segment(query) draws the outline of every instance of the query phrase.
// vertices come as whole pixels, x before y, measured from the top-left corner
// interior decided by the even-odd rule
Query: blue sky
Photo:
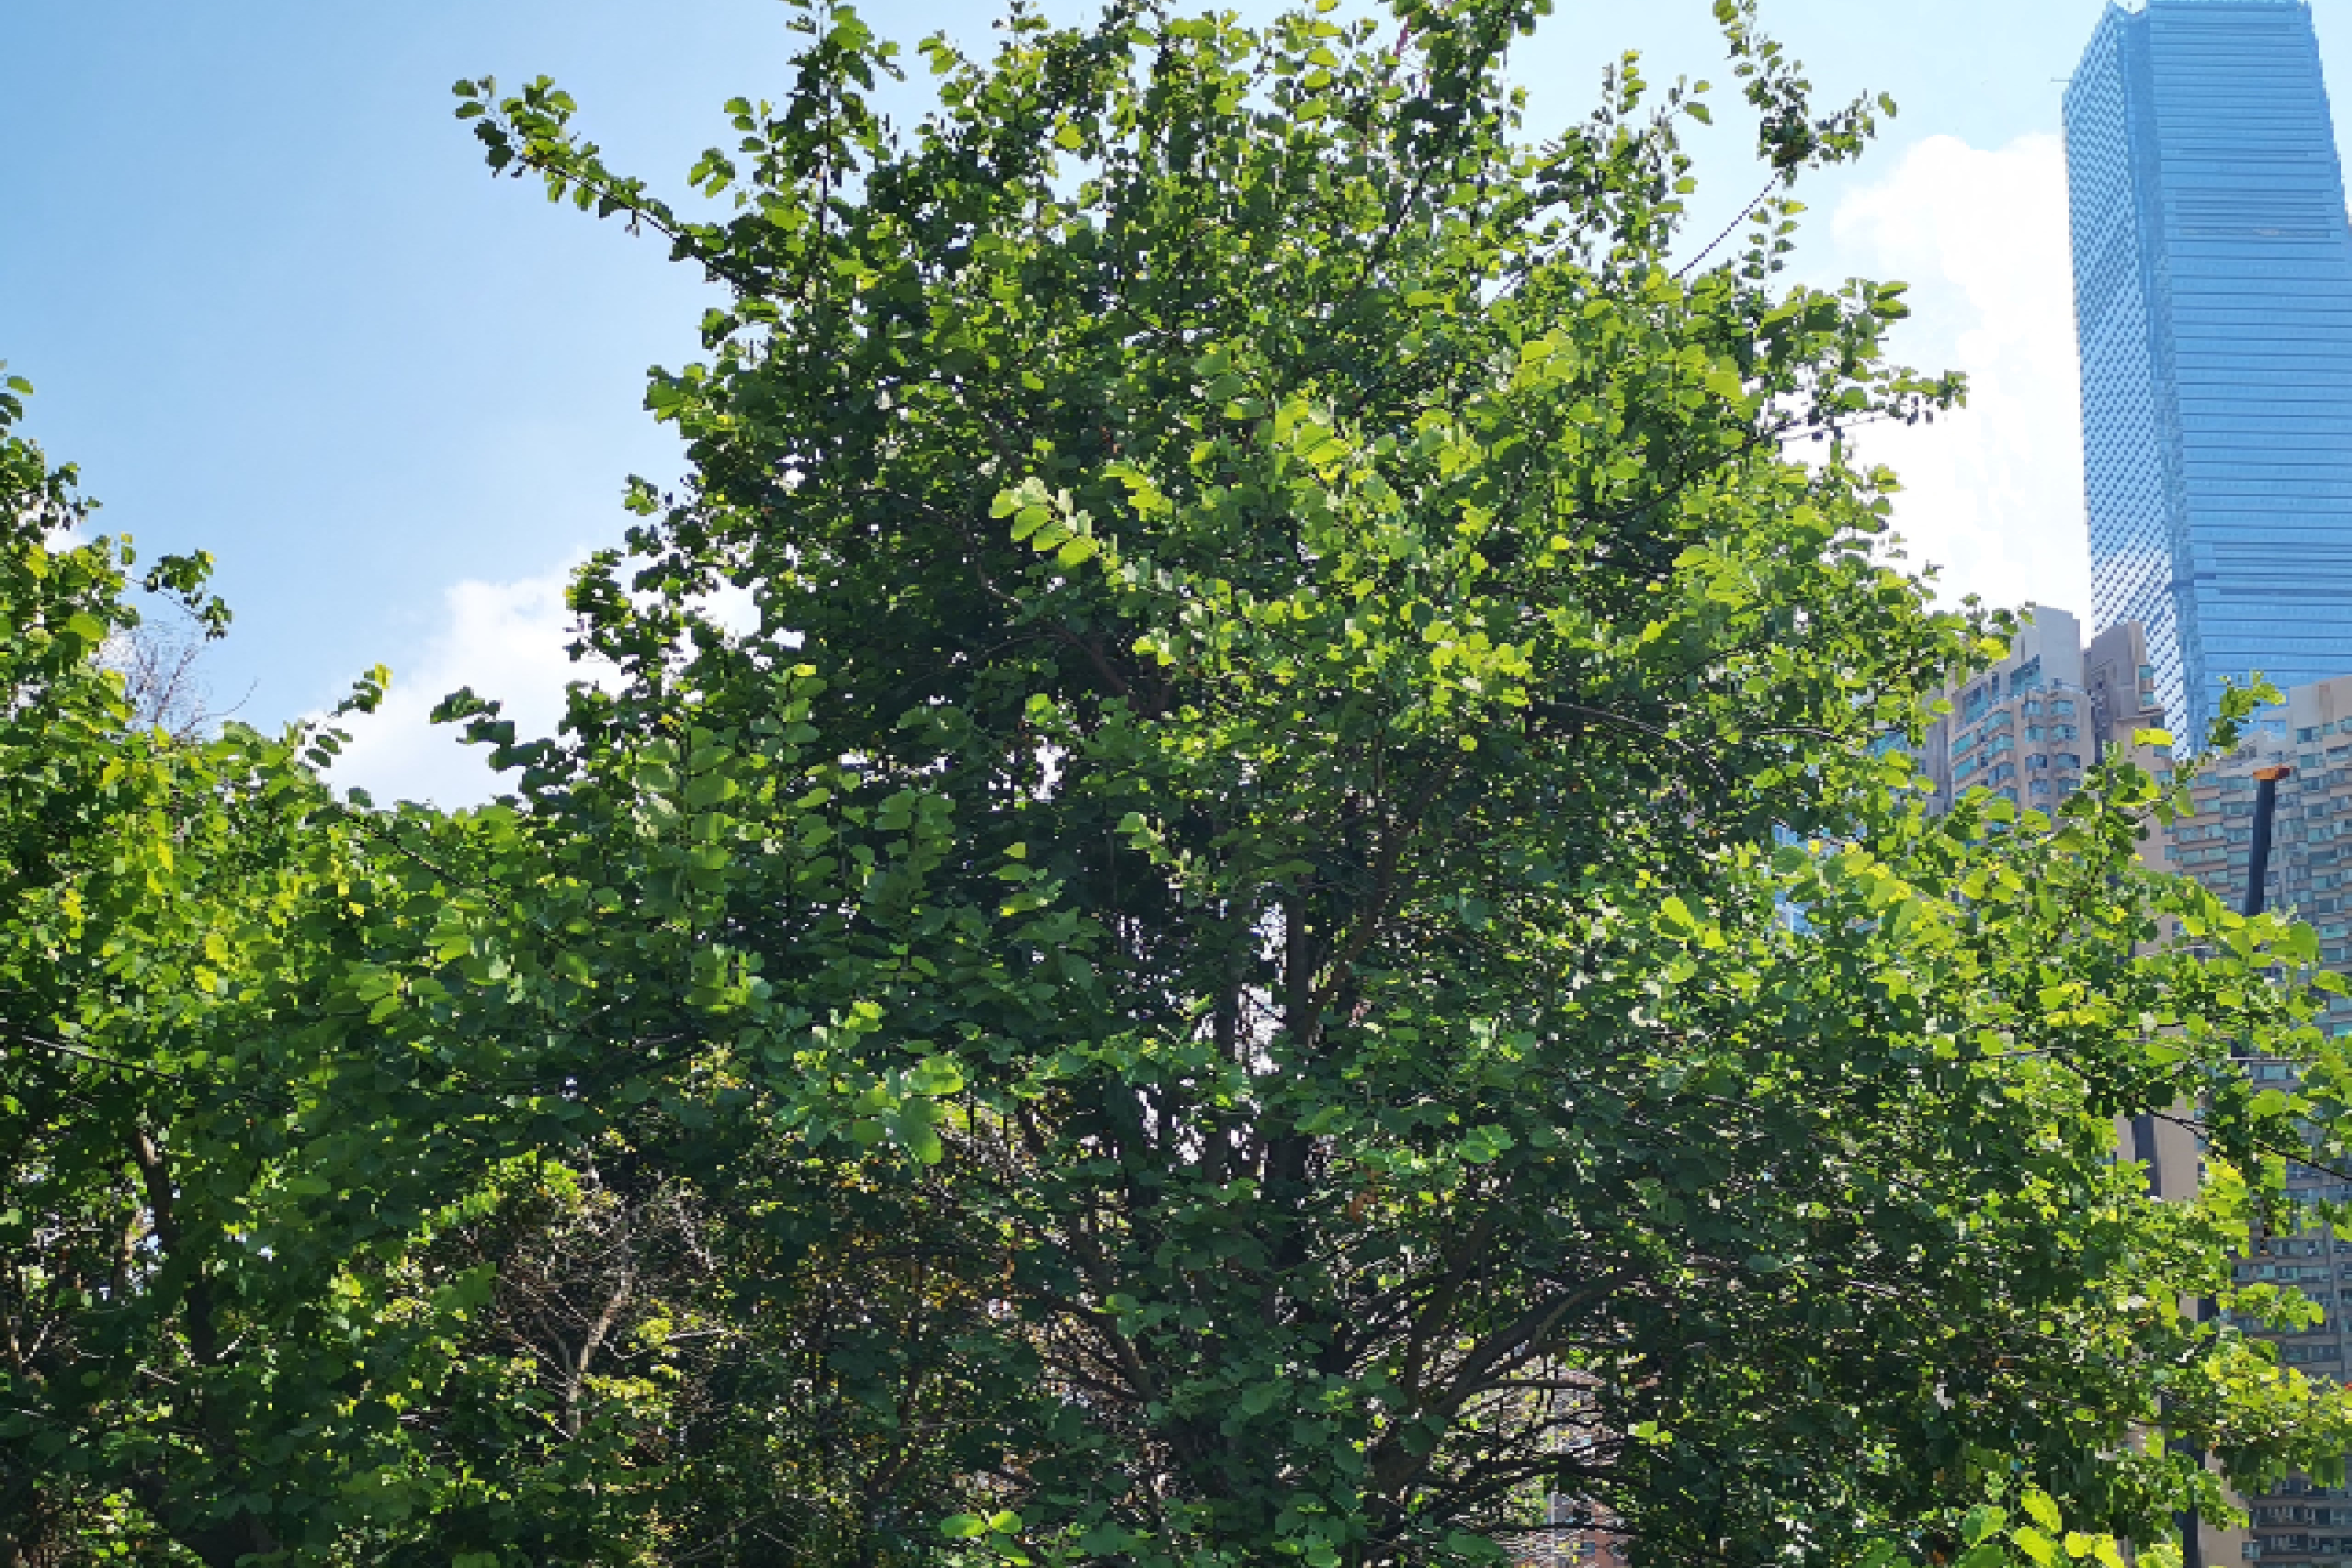
[[[549,634],[562,567],[618,533],[624,475],[673,473],[673,448],[639,408],[645,368],[690,357],[701,288],[659,248],[487,176],[447,94],[458,75],[557,76],[616,163],[673,186],[700,148],[723,137],[722,100],[782,88],[792,39],[777,0],[426,0],[368,6],[290,0],[6,0],[0,70],[0,356],[36,383],[31,434],[82,468],[110,529],[133,533],[145,549],[209,547],[239,620],[210,662],[215,698],[271,724],[333,700],[366,665],[386,660],[416,707],[459,677],[551,690],[564,673]],[[1920,469],[1919,545],[1952,559],[1957,586],[2069,602],[2064,520],[2080,515],[2062,440],[2019,468],[2002,431],[2050,434],[2072,350],[2055,359],[2024,343],[2064,300],[2063,252],[2051,249],[2058,92],[2098,12],[2098,0],[1766,0],[1766,22],[1806,61],[1824,94],[1889,90],[1904,111],[1868,165],[1814,188],[1817,234],[1805,264],[1823,276],[1906,267],[1922,276],[1916,359],[1983,359],[2022,402],[1988,408],[1970,446],[1910,445],[1894,456]],[[1641,47],[1650,74],[1722,77],[1706,0],[1566,4],[1518,59],[1542,127],[1583,115],[1602,60]],[[908,41],[941,28],[979,43],[997,7],[987,0],[865,0],[867,19]],[[480,790],[413,736],[378,745],[379,782],[451,798]],[[1733,207],[1754,189],[1737,129],[1724,128],[1705,149],[1715,202]],[[2352,80],[2352,0],[2318,0],[2332,81]],[[1988,503],[2002,484],[2030,496]]]

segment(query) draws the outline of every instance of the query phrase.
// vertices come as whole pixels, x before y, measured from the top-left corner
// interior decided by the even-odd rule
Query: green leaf
[[[910,1081],[918,1093],[938,1097],[952,1096],[963,1091],[967,1081],[960,1066],[951,1057],[933,1056],[924,1059],[918,1066]]]

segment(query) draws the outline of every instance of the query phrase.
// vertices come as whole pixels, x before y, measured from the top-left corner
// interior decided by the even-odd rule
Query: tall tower
[[[2281,689],[2352,672],[2352,231],[2307,0],[2147,0],[2142,8],[2107,7],[2064,98],[2096,629],[2134,619],[2144,626],[2154,693],[2186,751],[2199,750],[2223,678],[2258,671]]]

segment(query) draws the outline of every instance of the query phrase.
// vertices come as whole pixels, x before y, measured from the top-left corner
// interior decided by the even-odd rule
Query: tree
[[[180,737],[133,724],[99,650],[130,613],[119,551],[60,547],[69,478],[7,444],[0,808],[10,900],[0,935],[14,1323],[0,1402],[0,1506],[25,1557],[251,1563],[1472,1563],[1567,1503],[1595,1510],[1648,1562],[2048,1562],[2161,1539],[2176,1507],[2220,1501],[2189,1446],[2241,1479],[2337,1462],[2352,1411],[2183,1295],[2250,1314],[2306,1310],[2227,1273],[2249,1215],[2286,1221],[2282,1156],[2335,1156],[2344,1063],[2311,1027],[2311,934],[2137,869],[2134,835],[2178,794],[2116,765],[2054,820],[1981,798],[1930,822],[1896,745],[2005,622],[1942,613],[1880,557],[1894,481],[1849,460],[1852,424],[1933,414],[1961,390],[1885,363],[1898,289],[1792,289],[1777,274],[1796,209],[1781,182],[1859,151],[1881,106],[1815,112],[1802,75],[1736,3],[1717,8],[1774,183],[1730,257],[1685,243],[1677,123],[1708,100],[1618,68],[1593,120],[1530,146],[1503,69],[1538,0],[1402,0],[1383,27],[1314,8],[1256,29],[1125,0],[1077,28],[1015,8],[990,60],[927,45],[942,108],[902,136],[868,102],[897,57],[845,7],[808,8],[797,79],[691,181],[738,209],[705,222],[606,169],[554,85],[459,87],[493,164],[659,233],[733,292],[707,322],[708,363],[653,378],[649,401],[689,439],[691,484],[630,491],[641,523],[576,583],[582,644],[620,679],[574,690],[562,732],[531,739],[470,692],[442,708],[518,775],[511,798],[454,815],[328,792],[331,728]],[[2215,1179],[2197,1204],[2159,1206],[2113,1155],[2114,1117],[2201,1102]],[[2245,1047],[2310,1061],[2301,1092],[2255,1096],[2231,1066]],[[734,637],[697,608],[724,581],[752,591],[762,626]]]
[[[1774,184],[1736,255],[1689,254],[1677,119],[1710,112],[1696,87],[1653,95],[1628,60],[1590,122],[1531,145],[1503,67],[1541,0],[1398,0],[1395,32],[1318,3],[1260,28],[1125,2],[1070,29],[1016,6],[991,60],[925,43],[942,108],[900,136],[867,97],[898,58],[847,6],[805,7],[798,74],[782,103],[730,103],[739,145],[704,155],[689,182],[736,213],[698,220],[607,167],[553,85],[458,86],[494,166],[660,234],[733,296],[705,321],[707,362],[653,378],[648,405],[688,440],[694,479],[583,574],[574,597],[626,690],[576,693],[564,740],[530,743],[467,702],[547,822],[628,767],[676,762],[726,908],[702,956],[729,1023],[681,1024],[786,1102],[796,1138],[947,1226],[908,1230],[908,1263],[992,1284],[994,1336],[937,1363],[1039,1369],[1047,1408],[1016,1410],[945,1533],[953,1557],[1166,1562],[1477,1561],[1561,1495],[1589,1501],[1648,1562],[1884,1561],[1890,1551],[2001,1553],[1984,1492],[2150,1541],[2212,1485],[2164,1438],[2214,1450],[2240,1478],[2338,1462],[2346,1405],[2180,1298],[2286,1310],[2231,1289],[2222,1261],[2340,1080],[2303,990],[2270,978],[2315,956],[2307,931],[2234,917],[2131,862],[2142,824],[2179,799],[2119,765],[2054,820],[1982,799],[1931,823],[1898,753],[1948,673],[1983,657],[2003,622],[1946,614],[1877,557],[1894,481],[1851,463],[1842,435],[1862,421],[1929,418],[1961,389],[1886,365],[1897,288],[1792,288],[1777,276],[1797,209],[1784,184],[1861,148],[1875,106],[1816,113],[1801,73],[1738,3],[1716,6]],[[2217,1179],[2197,1205],[2159,1206],[2112,1156],[2115,1115],[2204,1102]],[[724,736],[756,734],[792,679],[811,817],[780,833],[784,776],[745,782]],[[2312,1060],[2315,1096],[2250,1099],[2230,1066],[2245,1046]],[[762,629],[729,640],[693,611],[722,581],[753,592]],[[918,1534],[860,1551],[937,1556]]]
[[[656,745],[537,819],[503,806],[456,815],[336,799],[319,778],[342,737],[309,723],[277,736],[157,725],[112,651],[141,632],[125,544],[77,536],[92,514],[73,474],[12,432],[27,388],[0,386],[0,1152],[8,1178],[0,1236],[0,1540],[9,1562],[606,1562],[684,1553],[699,1561],[854,1560],[879,1515],[927,1531],[988,1455],[941,1425],[1020,1408],[1027,1395],[985,1364],[948,1385],[922,1358],[982,1314],[967,1280],[903,1269],[891,1251],[925,1227],[793,1147],[679,1020],[705,1021],[731,998],[700,947],[718,918],[707,845],[664,796],[677,784]],[[215,627],[228,613],[202,592],[204,558],[164,558],[142,581]],[[775,724],[727,739],[744,779],[784,740]],[[799,819],[788,796],[764,821],[785,833]],[[380,699],[379,671],[349,706]]]
[[[16,1553],[33,1560],[60,1533],[139,1511],[128,1494],[79,1486],[72,1461],[43,1438],[63,1427],[104,1429],[119,1405],[165,1402],[180,1387],[179,1429],[198,1442],[220,1438],[228,1416],[211,1391],[182,1387],[173,1377],[183,1356],[201,1367],[223,1354],[212,1281],[190,1268],[182,1242],[193,1222],[174,1170],[182,1144],[155,1114],[204,1052],[178,1037],[195,1019],[250,905],[210,897],[270,861],[277,815],[253,787],[267,764],[233,745],[195,747],[136,721],[123,675],[105,666],[109,643],[138,635],[142,617],[126,600],[132,552],[108,537],[76,538],[92,513],[70,468],[51,468],[39,448],[14,433],[29,386],[12,378],[0,389],[0,605],[10,632],[0,650],[0,1145],[11,1195],[0,1219],[0,1315],[7,1330],[0,1359],[0,1516]],[[202,592],[206,559],[164,557],[142,584],[216,630],[227,613]],[[158,1330],[164,1317],[182,1331],[175,1351]]]
[[[209,630],[191,617],[184,617],[180,625],[143,618],[138,626],[115,634],[107,648],[107,663],[123,676],[133,722],[146,727],[163,728],[183,739],[195,739],[224,716],[215,712],[202,665]]]

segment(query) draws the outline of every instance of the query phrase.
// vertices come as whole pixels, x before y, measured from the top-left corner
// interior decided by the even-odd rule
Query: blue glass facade
[[[2067,91],[2064,106],[2096,626],[2143,623],[2159,702],[2182,741],[2200,740],[2223,678],[2259,671],[2281,689],[2352,671],[2352,235],[2311,14],[2303,0],[2150,0],[2137,11],[2109,5]]]

